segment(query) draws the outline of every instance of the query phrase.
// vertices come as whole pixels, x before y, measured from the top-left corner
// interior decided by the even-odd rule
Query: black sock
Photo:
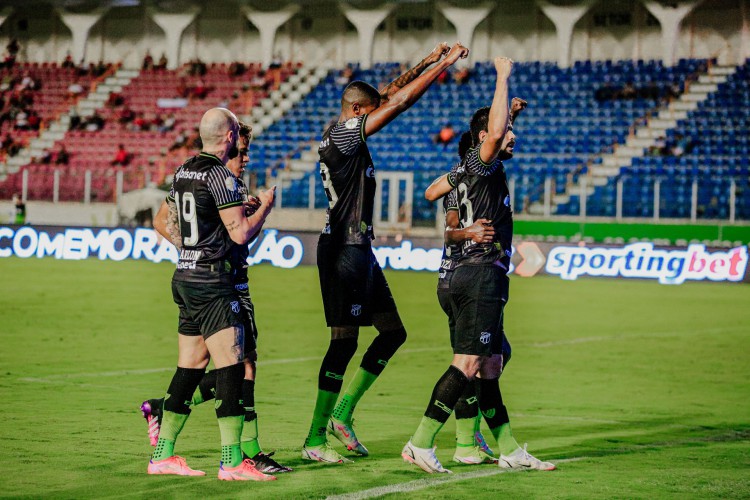
[[[467,384],[463,392],[455,405],[455,415],[456,419],[468,419],[475,418],[478,413],[478,407],[476,393],[476,379]]]
[[[343,377],[348,364],[355,353],[357,348],[357,338],[345,338],[343,339],[334,339],[330,341],[329,348],[322,362],[319,374],[319,389],[338,394],[341,390],[343,382]]]
[[[215,398],[216,392],[217,377],[216,370],[212,370],[205,373],[198,386],[202,402],[208,401]]]
[[[242,391],[245,369],[243,362],[215,370],[217,379],[216,392],[216,412],[217,418],[240,416],[244,415],[244,410],[242,402]]]
[[[452,364],[437,383],[434,389],[427,409],[424,415],[441,423],[445,423],[452,412],[458,400],[469,381],[463,372]]]
[[[407,334],[405,329],[402,326],[400,329],[384,332],[380,332],[375,338],[363,357],[361,364],[361,368],[375,375],[380,375],[389,361],[398,349],[406,340]]]
[[[178,367],[176,370],[168,389],[164,402],[163,410],[185,415],[190,414],[190,407],[192,396],[196,389],[205,372],[205,369],[191,369]]]
[[[480,409],[490,429],[494,429],[509,422],[509,418],[507,410],[503,402],[499,386],[499,379],[477,379],[477,395]]]
[[[242,398],[245,414],[244,420],[247,422],[257,419],[257,415],[254,404],[254,393],[255,381],[244,379],[242,385]]]

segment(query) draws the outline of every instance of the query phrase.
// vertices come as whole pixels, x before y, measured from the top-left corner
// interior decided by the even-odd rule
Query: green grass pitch
[[[0,496],[74,498],[371,498],[375,496],[425,498],[729,498],[750,497],[750,286],[739,284],[694,283],[671,287],[645,281],[586,279],[568,283],[553,277],[513,278],[506,325],[514,356],[501,382],[516,438],[538,457],[558,463],[558,471],[505,473],[492,466],[451,466],[455,425],[451,418],[438,438],[438,457],[456,474],[433,477],[402,461],[399,451],[418,424],[434,384],[450,362],[446,322],[435,298],[435,274],[391,271],[387,274],[410,338],[357,408],[357,433],[373,454],[342,467],[303,463],[299,455],[313,408],[318,367],[327,343],[315,268],[283,270],[262,265],[251,269],[251,290],[258,314],[260,359],[256,400],[264,450],[276,450],[279,461],[296,469],[272,483],[222,483],[215,478],[219,457],[219,433],[211,403],[195,409],[176,447],[193,467],[208,471],[206,478],[150,477],[145,474],[150,448],[138,406],[143,399],[164,394],[176,361],[176,310],[168,287],[173,265],[134,261],[116,262],[5,258],[0,261]],[[350,377],[375,331],[363,329],[358,353],[347,372]]]

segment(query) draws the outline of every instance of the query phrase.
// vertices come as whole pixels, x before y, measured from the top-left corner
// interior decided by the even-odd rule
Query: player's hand
[[[459,59],[463,59],[467,57],[469,53],[469,49],[464,46],[459,42],[456,42],[450,50],[447,55],[445,59],[450,65],[455,64]]]
[[[511,104],[510,111],[513,116],[517,116],[522,110],[526,108],[528,103],[524,100],[518,97],[513,97]]]
[[[450,47],[447,42],[442,42],[437,45],[425,59],[428,64],[432,64],[438,62],[442,57],[444,55],[448,53],[450,49]]]
[[[243,203],[245,212],[245,216],[248,217],[255,213],[261,206],[263,204],[259,198],[252,196],[248,196],[248,200]]]
[[[512,59],[505,57],[495,57],[494,62],[498,78],[503,78],[507,79],[510,75],[512,71],[513,61]]]
[[[266,206],[269,210],[273,207],[275,200],[275,196],[276,186],[274,186],[267,190],[259,192],[258,198],[262,206]]]
[[[495,233],[494,227],[491,225],[491,221],[486,219],[479,219],[465,230],[466,235],[473,241],[476,243],[490,243],[493,241]]]

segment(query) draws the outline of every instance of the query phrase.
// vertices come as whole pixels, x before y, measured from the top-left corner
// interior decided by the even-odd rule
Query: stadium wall
[[[639,0],[598,1],[575,26],[571,47],[573,60],[630,59],[660,59],[662,55],[661,27]],[[557,61],[558,47],[554,25],[535,4],[527,0],[507,0],[493,10],[477,28],[471,45],[474,60],[487,60],[499,53],[519,60]],[[283,60],[303,61],[309,64],[331,63],[338,66],[360,59],[357,34],[336,3],[323,1],[304,7],[279,29],[274,52]],[[259,31],[242,14],[238,4],[229,0],[214,0],[210,8],[204,8],[182,35],[181,63],[197,57],[207,62],[260,61],[261,52]],[[147,49],[156,59],[166,50],[164,34],[151,19],[145,7],[141,6],[113,7],[92,27],[86,48],[86,61],[122,61],[126,67],[139,67]],[[433,47],[436,41],[453,39],[456,35],[454,27],[438,10],[434,1],[398,4],[376,32],[373,61],[399,61],[414,62]],[[718,56],[721,62],[738,62],[743,60],[741,35],[742,21],[741,0],[713,0],[702,2],[682,23],[676,54],[678,58],[704,58]],[[14,8],[0,31],[0,44],[16,36],[21,44],[20,60],[33,62],[62,61],[71,46],[71,34],[53,7],[45,2],[33,1]]]

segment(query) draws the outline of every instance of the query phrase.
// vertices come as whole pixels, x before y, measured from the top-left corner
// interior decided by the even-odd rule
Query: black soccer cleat
[[[280,464],[273,459],[274,452],[266,454],[260,452],[250,459],[256,463],[256,469],[261,472],[268,474],[273,474],[291,472],[293,469]]]

